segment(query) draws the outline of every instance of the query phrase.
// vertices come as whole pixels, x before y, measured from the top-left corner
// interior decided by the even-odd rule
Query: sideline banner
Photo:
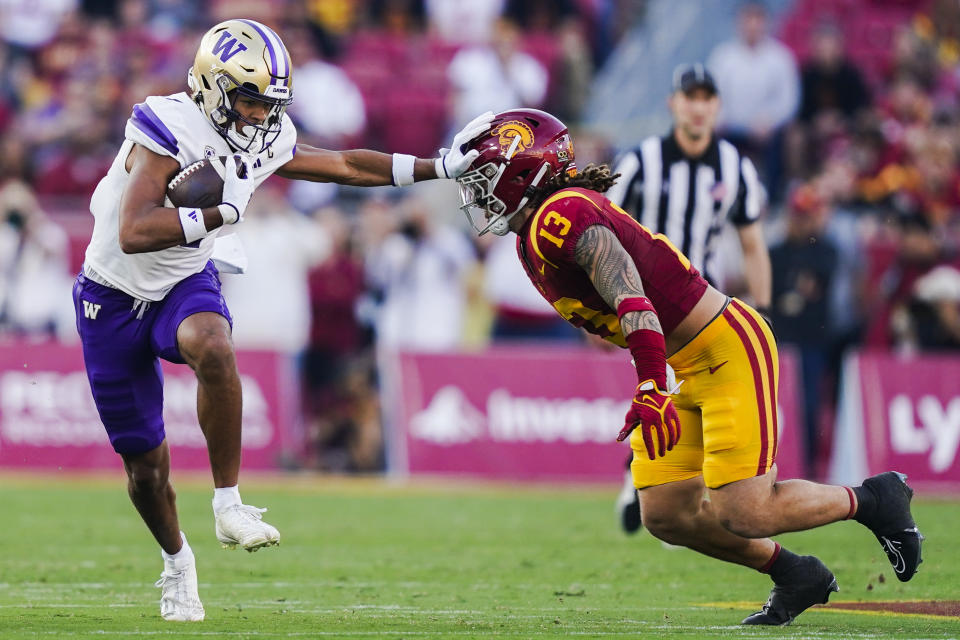
[[[111,447],[92,400],[79,345],[15,343],[0,343],[0,467],[48,469],[119,469],[122,463]],[[243,388],[243,464],[246,469],[278,469],[281,456],[299,450],[301,437],[296,433],[299,411],[297,386],[288,357],[269,352],[238,352],[237,357]],[[196,379],[189,367],[163,362],[165,394],[164,417],[173,468],[208,470],[209,465],[204,437],[198,425],[196,409]]]
[[[778,419],[779,435],[777,459],[778,479],[806,478],[805,463],[805,447],[802,394],[799,357],[791,346],[778,346],[780,368],[778,394]]]
[[[637,377],[626,351],[606,352],[582,347],[496,346],[478,353],[388,353],[381,356],[387,424],[388,464],[391,474],[463,474],[495,479],[621,482],[629,447],[615,441],[634,392]],[[802,456],[795,446],[803,440],[795,436],[797,414],[795,361],[789,353],[781,356],[781,451],[779,459],[781,478],[800,477]]]
[[[831,481],[842,483],[857,483],[866,477],[887,470],[898,470],[908,475],[911,486],[930,491],[960,492],[960,460],[957,456],[960,438],[960,358],[930,355],[903,357],[884,352],[865,352],[849,356],[844,367],[843,383],[834,450]]]

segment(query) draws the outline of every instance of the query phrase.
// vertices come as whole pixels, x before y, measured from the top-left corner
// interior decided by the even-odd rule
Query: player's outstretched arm
[[[649,459],[664,455],[679,441],[680,429],[679,418],[666,387],[666,364],[664,336],[654,307],[645,295],[640,275],[632,258],[611,230],[601,225],[594,225],[587,228],[578,240],[574,253],[576,261],[586,272],[597,291],[610,307],[617,310],[623,334],[633,357],[639,381],[633,401],[617,440],[622,442],[638,427]]]
[[[490,128],[494,116],[493,112],[486,112],[468,123],[454,138],[449,149],[441,149],[439,157],[432,159],[422,159],[409,155],[396,153],[392,155],[370,150],[331,151],[298,143],[294,157],[275,173],[285,178],[359,186],[377,186],[388,185],[405,186],[418,181],[440,178],[455,179],[465,172],[480,153],[476,149],[463,153],[463,145]]]
[[[395,181],[394,174],[394,155],[364,149],[341,151],[326,150],[305,144],[297,144],[295,156],[275,173],[283,178],[304,180],[316,182],[328,182],[356,186],[378,186],[404,183]],[[401,171],[409,170],[410,182],[437,178],[434,161],[406,156],[407,167],[396,167]]]
[[[186,228],[181,218],[191,212],[174,208],[163,207],[168,184],[181,168],[177,160],[171,157],[158,154],[136,143],[126,161],[126,168],[130,176],[121,199],[119,214],[119,243],[124,253],[140,253],[156,251],[188,243],[197,239],[196,234],[201,236],[225,223],[219,208],[215,207],[200,210],[195,219],[186,218]]]

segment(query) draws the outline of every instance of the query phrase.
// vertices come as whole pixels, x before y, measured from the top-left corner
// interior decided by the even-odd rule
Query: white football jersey
[[[212,156],[226,156],[233,153],[226,141],[216,131],[185,92],[167,96],[152,96],[134,107],[132,114],[126,125],[125,140],[108,173],[99,183],[91,199],[90,209],[95,219],[94,231],[85,255],[85,263],[111,284],[130,295],[143,300],[159,301],[180,281],[203,270],[213,251],[215,239],[223,227],[218,228],[196,243],[146,253],[126,254],[121,249],[119,241],[119,210],[121,197],[129,178],[124,164],[134,144],[139,144],[156,153],[176,158],[182,168],[193,162]],[[254,182],[258,185],[294,157],[297,134],[292,120],[284,113],[280,134],[268,149],[250,158]]]

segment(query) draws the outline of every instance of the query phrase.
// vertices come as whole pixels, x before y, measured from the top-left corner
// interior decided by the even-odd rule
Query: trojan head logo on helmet
[[[460,189],[461,207],[474,229],[481,235],[491,231],[497,235],[505,235],[509,230],[509,220],[528,203],[537,191],[537,187],[562,172],[576,174],[572,143],[566,126],[550,114],[534,109],[514,109],[496,115],[490,129],[470,142],[467,150],[477,150],[480,154],[468,170],[457,179]],[[479,208],[486,222],[474,216],[473,208]]]
[[[269,147],[279,134],[283,113],[292,100],[292,67],[289,55],[283,43],[274,31],[262,24],[251,20],[236,19],[223,22],[213,27],[203,36],[192,67],[188,73],[188,83],[192,98],[216,130],[237,150],[258,154]],[[233,106],[238,96],[244,96],[264,103],[269,107],[263,123],[256,123],[242,116]]]
[[[492,129],[492,133],[498,136],[498,140],[501,150],[504,154],[508,151],[515,138],[521,138],[517,144],[516,152],[523,152],[533,144],[534,138],[533,132],[530,126],[519,120],[513,119],[503,122]]]

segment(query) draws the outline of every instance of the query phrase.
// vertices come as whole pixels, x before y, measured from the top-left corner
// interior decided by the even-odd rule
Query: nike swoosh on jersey
[[[709,373],[712,374],[716,371],[721,367],[725,365],[728,361],[725,361],[714,367],[709,367]]]

